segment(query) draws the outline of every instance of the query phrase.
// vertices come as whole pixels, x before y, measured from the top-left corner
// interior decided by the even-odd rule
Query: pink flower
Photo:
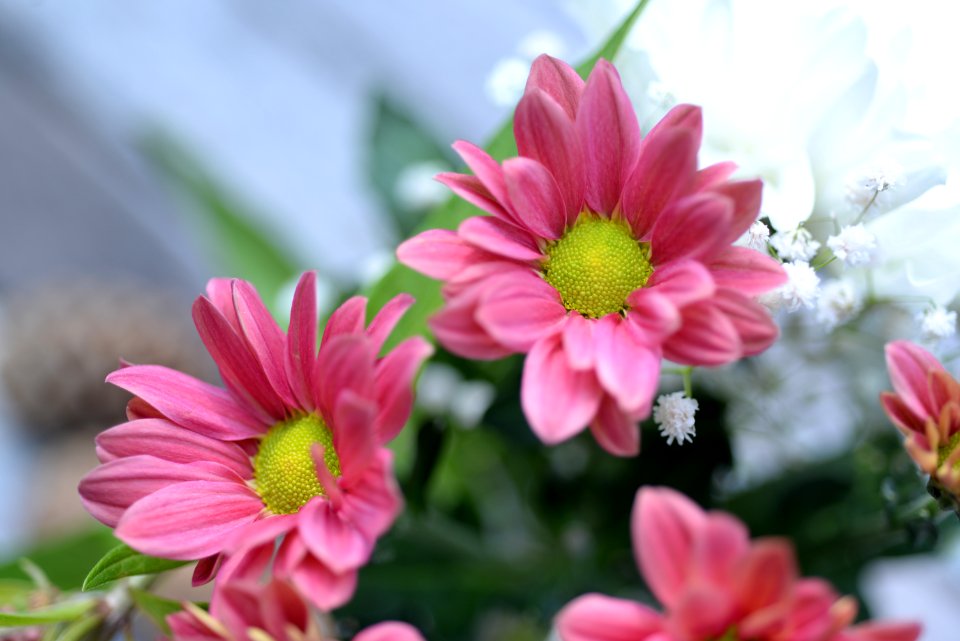
[[[390,301],[365,329],[365,298],[351,298],[329,317],[318,353],[315,275],[309,271],[300,280],[294,298],[288,334],[284,334],[247,281],[214,279],[193,305],[193,318],[205,346],[218,365],[225,390],[161,366],[133,365],[114,371],[106,380],[136,395],[127,408],[130,421],[102,432],[97,439],[97,453],[102,464],[82,480],[79,489],[84,505],[95,518],[116,529],[116,536],[141,553],[172,559],[197,560],[194,583],[206,582],[218,573],[223,580],[270,560],[276,538],[283,535],[283,544],[274,562],[274,574],[289,578],[322,609],[346,603],[354,591],[357,569],[367,562],[378,537],[390,527],[402,505],[393,476],[391,452],[382,446],[403,427],[412,407],[412,378],[432,349],[421,337],[408,339],[382,358],[377,357],[387,336],[413,300],[404,294]]]
[[[931,476],[931,482],[955,497],[960,495],[960,430],[960,385],[929,352],[907,341],[897,341],[887,344],[885,351],[888,369],[895,393],[885,392],[881,394],[881,403],[888,416],[905,436],[904,447],[923,471]]]
[[[583,595],[566,606],[557,616],[556,626],[562,641],[889,641],[916,641],[921,627],[912,623],[869,623],[848,628],[856,614],[856,602],[850,597],[839,598],[830,585],[821,579],[799,578],[791,544],[781,539],[750,540],[745,525],[731,515],[720,512],[704,512],[691,500],[671,489],[650,487],[639,490],[632,517],[633,544],[639,567],[650,589],[665,608],[663,614],[637,602],[595,594]]]
[[[467,358],[489,359],[527,352],[522,383],[522,405],[531,427],[545,443],[553,444],[574,436],[588,424],[599,443],[614,455],[634,455],[640,450],[637,421],[649,415],[663,357],[679,363],[714,367],[765,350],[777,337],[777,329],[755,296],[781,285],[786,277],[776,261],[754,250],[732,245],[759,216],[761,181],[728,181],[736,166],[726,162],[697,171],[697,153],[703,133],[700,108],[678,105],[644,137],[613,65],[601,59],[585,84],[567,64],[544,55],[534,62],[525,93],[516,110],[514,131],[520,156],[499,164],[482,150],[462,140],[453,145],[475,175],[447,173],[437,177],[458,195],[492,215],[467,218],[456,231],[429,230],[403,243],[397,250],[401,262],[444,283],[445,306],[429,323],[444,347]]]
[[[220,586],[215,594],[208,613],[191,603],[184,603],[184,610],[166,618],[174,641],[326,641],[332,638],[320,630],[303,598],[288,583],[274,579],[264,586],[251,581],[236,581]],[[409,624],[397,622],[386,622],[369,627],[353,637],[353,641],[423,641],[422,635]]]

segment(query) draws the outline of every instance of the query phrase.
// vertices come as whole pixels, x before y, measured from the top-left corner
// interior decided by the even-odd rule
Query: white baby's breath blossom
[[[791,261],[809,261],[815,256],[821,245],[806,228],[799,227],[792,230],[776,232],[770,239],[770,243],[777,252],[781,259]]]
[[[776,308],[782,307],[790,312],[794,312],[803,307],[810,309],[814,307],[819,295],[819,284],[820,280],[813,268],[805,261],[786,262],[782,266],[788,278],[788,282],[772,292],[767,299],[762,297],[761,302]]]
[[[737,245],[745,246],[754,250],[766,253],[767,249],[767,244],[770,237],[770,229],[760,220],[754,222],[744,235],[737,241]]]
[[[855,266],[869,264],[873,259],[877,245],[877,237],[866,229],[862,223],[843,227],[838,234],[831,236],[827,239],[827,245],[838,259],[850,266]]]
[[[918,315],[922,338],[927,341],[938,341],[951,337],[956,333],[957,325],[957,312],[949,310],[942,306],[936,305],[927,309]]]
[[[692,442],[693,438],[696,434],[694,415],[698,408],[697,400],[685,397],[684,392],[679,391],[673,393],[659,396],[656,405],[653,409],[653,420],[659,426],[660,434],[667,439],[668,445],[672,445],[675,441],[681,445],[686,441]]]
[[[878,200],[883,198],[882,194],[896,187],[900,181],[901,170],[890,163],[886,166],[873,168],[850,179],[846,185],[846,196],[849,203],[858,211],[864,211],[878,204]]]
[[[832,280],[824,285],[821,289],[817,306],[817,320],[823,324],[828,331],[854,318],[862,310],[863,302],[860,294],[850,281],[843,280]]]

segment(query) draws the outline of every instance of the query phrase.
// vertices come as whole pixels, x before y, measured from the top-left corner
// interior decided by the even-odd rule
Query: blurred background
[[[316,2],[294,0],[275,6],[251,0],[80,3],[0,0],[0,487],[0,576],[22,576],[15,559],[27,554],[63,589],[76,588],[94,561],[116,542],[81,509],[75,490],[79,478],[95,465],[92,436],[123,419],[125,395],[102,384],[119,359],[168,365],[212,381],[217,375],[190,325],[189,305],[211,275],[252,279],[279,318],[288,310],[294,279],[304,269],[319,270],[323,311],[377,281],[391,265],[393,249],[448,194],[430,177],[459,165],[448,147],[456,138],[483,142],[510,116],[532,59],[543,51],[576,62],[593,51],[631,6],[620,1]],[[952,520],[939,525],[907,508],[924,494],[923,483],[874,400],[887,383],[879,346],[885,337],[910,337],[912,314],[866,316],[855,331],[825,333],[810,316],[783,316],[784,343],[723,376],[696,373],[697,436],[693,444],[668,447],[651,424],[644,428],[644,453],[636,460],[613,460],[587,436],[548,450],[533,439],[518,408],[519,360],[470,364],[442,352],[423,373],[416,417],[395,446],[408,509],[362,574],[356,599],[337,615],[345,634],[382,618],[408,619],[433,639],[543,640],[553,614],[572,597],[592,590],[650,600],[633,563],[627,521],[634,493],[641,483],[672,484],[707,506],[731,510],[758,535],[792,536],[806,574],[825,576],[864,601],[864,614],[925,619],[930,641],[953,641],[959,620],[960,562]],[[724,79],[755,87],[731,101],[744,129],[782,86],[801,86],[776,44],[815,17],[840,15],[857,29],[838,36],[856,50],[856,70],[829,95],[784,93],[794,107],[824,109],[859,77],[862,62],[880,69],[881,87],[900,91],[898,131],[939,141],[921,154],[942,168],[941,189],[928,195],[957,222],[950,195],[957,149],[957,88],[947,61],[960,59],[941,3],[921,3],[908,14],[892,3],[811,3],[771,20],[758,3],[732,3],[766,39]],[[715,135],[737,116],[711,121],[710,98],[687,69],[710,57],[716,2],[654,0],[618,62],[643,122],[677,99],[703,101]],[[715,144],[704,153],[727,153],[791,200],[791,182],[751,162],[735,144]],[[182,576],[160,587],[169,596],[197,599]],[[829,49],[828,63],[845,69],[847,51]],[[941,276],[960,284],[960,267]],[[664,391],[678,390],[681,382],[665,378]],[[955,304],[955,288],[936,300]]]

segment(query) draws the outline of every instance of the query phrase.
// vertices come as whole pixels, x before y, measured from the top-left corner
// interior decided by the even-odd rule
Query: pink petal
[[[671,618],[683,638],[696,639],[719,639],[736,621],[735,606],[732,597],[721,590],[711,589],[705,586],[691,586],[671,609]]]
[[[96,444],[114,458],[148,455],[176,463],[209,462],[217,463],[233,471],[242,478],[250,478],[252,474],[250,457],[237,445],[204,436],[161,419],[142,419],[128,422],[109,429],[96,436]]]
[[[449,172],[445,172],[437,175],[435,179],[449,188],[457,195],[477,207],[504,221],[513,221],[514,217],[489,191],[476,176]]]
[[[476,321],[498,342],[514,350],[521,352],[528,351],[536,341],[560,331],[567,314],[557,291],[540,277],[530,274],[521,278],[512,276],[502,280],[505,284],[495,288],[480,302],[476,314]]]
[[[413,337],[402,342],[382,359],[378,362],[375,375],[375,390],[378,406],[378,413],[374,424],[376,430],[378,442],[385,443],[396,437],[409,418],[413,405],[413,381],[422,364],[433,352],[432,346],[421,337]]]
[[[598,409],[602,393],[593,373],[576,371],[569,367],[562,348],[560,335],[556,335],[534,344],[525,361],[521,386],[521,399],[523,410],[532,429],[543,442],[552,445],[567,439],[582,430],[594,416]]]
[[[343,392],[348,390],[363,398],[374,399],[374,369],[375,355],[370,342],[361,336],[343,334],[323,343],[318,356],[314,377],[315,384],[314,397],[316,405],[329,415],[336,409],[338,399]]]
[[[749,550],[750,543],[749,534],[744,524],[729,514],[716,512],[707,514],[702,530],[694,545],[694,566],[698,575],[719,589],[726,589],[731,584],[735,572],[743,561]]]
[[[232,278],[213,278],[208,281],[206,288],[206,293],[208,298],[216,308],[228,321],[233,329],[239,334],[241,328],[234,301],[233,290],[233,284],[236,279]]]
[[[670,298],[654,289],[643,289],[633,292],[627,299],[631,307],[626,316],[625,325],[636,342],[648,345],[659,345],[663,339],[677,330],[681,324],[681,316],[676,306]]]
[[[325,326],[321,340],[321,345],[340,335],[360,335],[364,334],[367,300],[364,296],[353,296],[343,303],[335,310],[331,314]]]
[[[485,292],[482,287],[474,286],[468,291],[450,301],[435,315],[429,320],[428,325],[440,343],[451,352],[467,358],[489,360],[501,358],[513,352],[489,335],[483,326],[478,323],[475,316],[479,297]]]
[[[374,429],[374,421],[377,410],[375,402],[359,396],[352,390],[346,389],[336,399],[333,414],[333,443],[341,464],[342,473],[345,480],[354,478],[362,474],[376,450],[378,442]]]
[[[306,556],[291,572],[290,577],[300,592],[320,610],[327,611],[340,607],[349,601],[356,589],[357,577],[356,571],[351,571],[338,575],[313,556]]]
[[[720,231],[729,224],[732,214],[732,203],[726,198],[698,194],[673,202],[659,217],[651,232],[651,254],[653,265],[659,266],[671,261],[685,258],[694,259],[712,256],[725,241]]]
[[[260,589],[260,595],[259,604],[265,626],[265,631],[274,639],[280,640],[288,638],[290,625],[298,631],[307,631],[313,623],[311,613],[303,599],[289,583],[273,578],[265,587]]]
[[[747,612],[753,612],[776,604],[789,597],[797,576],[797,571],[793,548],[786,540],[768,539],[755,541],[746,558],[740,565],[735,582],[735,588],[740,606]]]
[[[499,202],[509,216],[516,218],[510,209],[503,169],[488,153],[479,147],[467,141],[458,141],[451,145],[495,200]]]
[[[743,355],[741,340],[735,324],[709,300],[685,307],[682,313],[683,322],[680,329],[669,337],[663,345],[664,357],[679,364],[717,366],[733,362]]]
[[[732,246],[724,249],[710,261],[709,269],[718,287],[728,288],[749,296],[759,295],[784,284],[787,280],[784,270],[776,260],[757,251],[746,247]]]
[[[431,278],[442,280],[449,280],[474,262],[483,258],[482,252],[468,244],[452,230],[433,229],[421,233],[401,243],[397,249],[397,258],[403,264]]]
[[[534,59],[526,85],[526,91],[537,89],[542,90],[552,98],[562,107],[569,118],[574,120],[578,110],[581,96],[584,90],[584,82],[574,69],[564,62],[556,58],[543,54]]]
[[[519,154],[533,159],[544,165],[555,178],[566,207],[566,223],[572,226],[583,205],[583,186],[582,157],[578,134],[573,120],[554,99],[541,89],[533,88],[528,90],[519,103],[515,112],[514,131]]]
[[[223,554],[219,553],[199,560],[196,565],[192,576],[191,585],[194,587],[198,587],[211,581],[216,576],[219,569],[224,558]]]
[[[595,349],[593,335],[594,321],[588,320],[579,313],[572,313],[566,316],[566,322],[563,327],[563,348],[571,368],[575,370],[585,370],[592,369],[595,361],[594,356]]]
[[[742,345],[743,356],[750,356],[760,353],[772,345],[779,335],[778,327],[773,321],[767,309],[756,301],[736,292],[728,290],[720,290],[714,299],[714,303],[719,311],[725,314],[735,327]]]
[[[277,515],[273,514],[262,514],[260,518],[250,525],[238,530],[223,542],[225,551],[229,554],[229,558],[225,564],[222,574],[259,578],[255,564],[256,558],[252,557],[237,564],[237,559],[247,552],[251,552],[257,548],[268,547],[272,552],[276,538],[286,535],[295,529],[297,525],[297,518],[296,514]]]
[[[657,268],[647,283],[646,288],[666,297],[679,309],[694,302],[704,300],[712,297],[716,290],[716,284],[709,270],[697,261],[689,260],[684,260],[667,264]],[[642,296],[642,290],[638,290],[630,296]],[[628,296],[628,303],[632,300]]]
[[[287,381],[286,366],[286,336],[265,306],[253,286],[245,281],[238,280],[234,282],[234,300],[243,336],[254,354],[272,389],[286,406],[296,406],[296,401]]]
[[[614,598],[598,594],[587,594],[576,599],[564,607],[557,615],[556,624],[558,635],[562,641],[644,641],[665,627],[665,623],[660,615],[642,604],[622,599]]]
[[[402,508],[402,499],[393,474],[392,453],[385,448],[380,448],[374,457],[373,464],[368,467],[363,476],[354,482],[346,485],[344,500],[340,513],[343,518],[348,520],[370,540],[375,540],[390,528]]]
[[[529,158],[520,157],[509,159],[503,163],[503,171],[510,200],[519,222],[527,229],[538,237],[550,240],[559,238],[563,233],[566,223],[566,207],[555,179],[546,167],[538,162]]]
[[[636,418],[624,412],[610,395],[604,395],[597,413],[590,425],[590,429],[598,443],[605,450],[611,454],[624,457],[636,456],[640,450],[640,430]]]
[[[209,300],[200,296],[193,305],[193,319],[202,340],[211,356],[217,364],[224,381],[254,407],[259,408],[272,418],[279,419],[285,415],[285,406],[271,386],[262,367],[243,339],[233,330],[228,322]]]
[[[880,396],[881,405],[887,415],[901,430],[917,432],[923,434],[925,431],[925,420],[913,412],[900,397],[895,394],[888,392],[883,392]]]
[[[262,618],[260,597],[258,587],[255,583],[249,582],[230,582],[217,585],[217,592],[210,605],[210,614],[229,631],[245,633],[248,628],[257,628],[262,629],[266,627]]]
[[[366,563],[373,549],[373,543],[349,521],[342,518],[330,504],[321,500],[313,500],[301,512],[299,532],[310,553],[336,574],[340,574],[357,569]]]
[[[930,372],[946,371],[933,355],[922,348],[907,341],[900,340],[888,343],[885,348],[886,361],[890,378],[895,390],[914,414],[925,417],[937,417],[940,409],[935,407],[929,389],[928,381]]]
[[[670,128],[656,135],[652,132],[644,141],[638,160],[624,187],[621,209],[638,239],[646,237],[666,207],[676,198],[683,195],[690,189],[696,170],[699,143],[692,131],[684,128]]]
[[[168,616],[166,621],[171,631],[173,637],[179,641],[218,641],[223,638],[219,632],[211,629],[202,621],[197,618],[192,612],[182,610]]]
[[[371,626],[366,628],[353,637],[353,641],[424,641],[423,637],[417,629],[407,623],[388,621]]]
[[[615,211],[624,185],[637,160],[640,147],[640,129],[631,103],[623,88],[617,71],[608,61],[601,59],[596,64],[587,81],[576,120],[584,155],[585,185],[585,196],[587,204],[596,212],[611,214]]]
[[[545,258],[537,246],[535,240],[528,232],[513,225],[491,217],[470,217],[460,224],[457,232],[462,239],[490,253],[514,260],[523,261],[538,261]]]
[[[627,413],[644,415],[648,413],[658,384],[660,368],[660,355],[658,351],[638,342],[626,323],[617,315],[613,314],[600,319],[595,326],[594,335],[596,350],[596,368],[597,376],[603,388],[615,398],[620,408]]]
[[[384,344],[408,309],[415,303],[415,299],[410,294],[400,293],[385,304],[371,321],[366,331],[366,335],[371,341],[373,353],[379,354]]]
[[[257,415],[252,413],[242,406],[225,390],[169,368],[153,365],[137,365],[120,369],[107,376],[106,381],[135,395],[175,423],[203,435],[222,440],[240,440],[261,435],[267,428]]]
[[[313,371],[317,348],[316,348],[318,325],[316,291],[316,272],[308,271],[301,276],[295,291],[291,311],[286,348],[286,359],[285,363],[288,381],[300,407],[306,410],[314,409],[312,394],[313,384]]]
[[[225,537],[254,521],[263,507],[262,501],[254,492],[239,482],[189,481],[168,486],[137,501],[126,512],[115,530],[117,537],[140,552],[157,557],[184,560],[198,559],[212,555],[222,550]]]
[[[731,161],[725,161],[707,167],[698,171],[692,186],[692,191],[696,192],[708,189],[723,182],[733,174],[737,169],[737,164]]]
[[[724,244],[732,243],[743,235],[758,218],[760,211],[763,184],[760,179],[727,182],[714,186],[712,191],[728,198],[732,201],[733,205],[732,215],[729,226],[724,229]]]
[[[642,144],[646,144],[651,140],[671,129],[681,128],[689,130],[699,148],[702,139],[703,129],[703,121],[702,110],[699,106],[688,104],[678,104],[672,108],[654,126],[643,140]]]
[[[632,527],[633,545],[637,560],[646,581],[657,598],[667,609],[672,608],[683,595],[690,575],[696,542],[706,522],[706,517],[703,511],[687,497],[671,489],[646,486],[639,490],[632,514]]]

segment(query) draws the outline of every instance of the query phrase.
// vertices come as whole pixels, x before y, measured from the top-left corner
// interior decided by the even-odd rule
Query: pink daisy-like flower
[[[193,307],[194,321],[205,346],[219,367],[225,390],[161,366],[135,365],[116,370],[106,380],[136,395],[127,408],[129,421],[105,431],[97,437],[97,453],[102,464],[83,479],[79,489],[85,507],[95,518],[116,529],[115,536],[142,553],[170,559],[199,560],[194,576],[195,584],[241,572],[247,565],[260,563],[279,535],[284,539],[273,573],[290,579],[322,609],[346,603],[354,591],[357,569],[367,562],[377,538],[390,527],[402,505],[393,476],[391,452],[382,446],[403,427],[412,407],[412,379],[432,348],[420,337],[405,340],[383,358],[377,357],[386,338],[413,300],[405,294],[394,298],[365,329],[365,298],[351,298],[331,315],[317,351],[316,275],[310,271],[302,276],[294,297],[288,334],[284,334],[247,281],[214,279]]]
[[[700,108],[684,105],[676,107],[644,137],[614,66],[601,59],[585,84],[567,64],[545,55],[534,62],[525,93],[516,110],[514,131],[520,156],[499,164],[477,146],[461,141],[453,145],[475,175],[444,173],[437,178],[466,200],[492,215],[466,219],[456,231],[429,230],[403,243],[396,252],[401,262],[426,275],[444,281],[445,306],[429,323],[438,340],[451,351],[469,358],[487,359],[527,352],[521,389],[522,406],[533,430],[546,443],[562,442],[589,425],[600,445],[615,455],[633,455],[639,451],[638,420],[649,415],[658,380],[662,356],[681,364],[715,366],[765,350],[777,337],[777,329],[755,297],[785,282],[779,263],[755,250],[732,245],[759,216],[761,181],[730,181],[732,162],[697,170],[697,154],[703,133]]]
[[[960,497],[960,422],[960,383],[949,374],[933,355],[922,348],[907,341],[896,341],[888,344],[885,350],[888,369],[895,393],[885,392],[881,394],[881,402],[885,412],[905,437],[904,447],[921,469],[930,476],[933,485],[955,497]]]
[[[191,603],[184,603],[184,610],[166,618],[171,630],[171,641],[332,641],[331,637],[321,631],[301,595],[288,583],[275,579],[263,586],[251,581],[233,581],[219,587],[211,604],[209,613]],[[423,641],[422,635],[409,624],[397,622],[384,622],[365,629],[353,637],[353,641]]]
[[[632,518],[633,545],[638,564],[647,584],[666,610],[662,613],[636,602],[594,594],[583,595],[564,607],[555,621],[561,641],[870,641],[916,641],[921,627],[914,623],[868,623],[851,627],[858,606],[851,597],[839,597],[826,581],[798,576],[793,549],[787,541],[776,539],[750,540],[745,526],[733,516],[722,512],[705,512],[681,493],[665,488],[643,488],[638,492]]]

